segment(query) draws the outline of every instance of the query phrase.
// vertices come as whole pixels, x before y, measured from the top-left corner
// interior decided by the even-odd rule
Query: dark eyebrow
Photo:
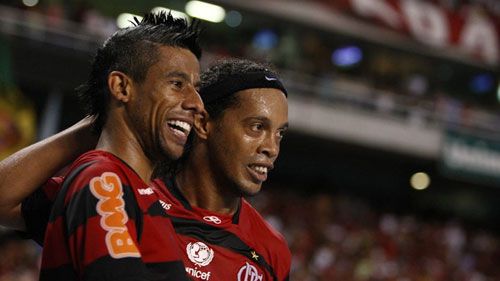
[[[261,121],[265,123],[269,123],[270,122],[269,118],[265,117],[258,116],[255,116],[251,117],[245,118],[245,120],[257,120]],[[288,130],[289,126],[289,123],[287,122],[283,124],[279,129],[284,130]]]
[[[187,81],[190,81],[189,75],[187,73],[179,71],[177,71],[167,72],[166,77],[169,78],[176,77],[181,78]]]
[[[251,116],[244,119],[246,121],[256,120],[268,123],[269,121],[270,120],[266,117],[258,116]]]

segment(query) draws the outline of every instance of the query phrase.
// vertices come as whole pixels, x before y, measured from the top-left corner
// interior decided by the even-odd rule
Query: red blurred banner
[[[316,0],[334,8],[350,14],[355,17],[377,24],[408,35],[419,41],[429,45],[441,48],[458,48],[466,54],[491,65],[498,65],[500,61],[500,47],[499,43],[500,33],[500,4],[495,1],[462,1],[460,5],[447,5],[439,3],[450,3],[459,1],[434,1],[412,0]]]

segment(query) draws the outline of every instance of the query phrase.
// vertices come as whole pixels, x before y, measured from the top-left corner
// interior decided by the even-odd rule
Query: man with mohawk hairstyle
[[[110,37],[97,52],[88,81],[80,88],[79,92],[88,114],[94,118],[93,127],[99,135],[95,149],[85,153],[72,163],[63,180],[57,179],[48,185],[60,185],[60,189],[55,198],[45,236],[40,280],[188,280],[177,248],[174,244],[172,226],[156,194],[149,185],[154,165],[157,161],[174,160],[181,156],[196,115],[204,113],[203,104],[197,92],[199,81],[199,59],[202,53],[198,43],[199,31],[197,21],[190,25],[186,20],[173,18],[171,14],[160,13],[147,15],[132,27],[120,30]],[[23,228],[24,222],[13,222],[8,220],[19,215],[20,209],[6,210],[7,206],[1,203],[14,197],[23,198],[28,196],[12,186],[10,198],[0,199],[2,211],[12,216],[2,217],[2,221]],[[28,151],[21,151],[0,165],[19,164]],[[45,165],[33,158],[33,163],[27,163],[27,169]],[[91,123],[87,121],[73,129],[83,131]],[[11,181],[9,177],[21,175],[4,174],[4,182]]]

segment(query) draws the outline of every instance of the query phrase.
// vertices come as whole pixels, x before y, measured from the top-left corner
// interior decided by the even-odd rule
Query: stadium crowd
[[[293,255],[291,280],[300,281],[334,281],[338,280],[349,281],[379,280],[396,281],[438,281],[442,280],[471,281],[487,281],[500,280],[500,268],[497,263],[500,257],[500,241],[498,235],[486,230],[468,229],[456,219],[445,221],[431,221],[418,218],[417,214],[398,215],[391,213],[383,213],[371,207],[364,201],[350,197],[334,196],[327,194],[316,194],[306,199],[295,192],[266,192],[255,203],[266,216],[268,221],[285,234]]]
[[[41,249],[32,241],[23,239],[16,233],[0,227],[0,281],[31,281],[38,280],[38,273],[40,269],[40,256]]]

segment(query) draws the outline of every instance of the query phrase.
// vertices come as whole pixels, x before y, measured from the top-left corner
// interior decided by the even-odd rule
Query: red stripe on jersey
[[[54,268],[66,264],[70,261],[69,253],[63,242],[66,238],[63,231],[55,231],[64,228],[64,222],[61,216],[47,226],[47,231],[52,234],[46,237],[44,243],[43,255],[46,257],[42,259],[42,268]],[[51,251],[50,255],[45,254],[46,251]]]
[[[156,228],[143,228],[141,240],[141,250],[143,254],[143,260],[148,263],[162,262],[166,262],[178,260],[181,261],[181,253],[177,250],[173,227],[169,218],[161,217],[155,216],[157,217],[149,217],[151,223],[156,225]],[[162,240],[166,240],[171,247],[159,250],[158,236],[162,236]]]
[[[45,194],[50,201],[54,201],[58,193],[64,179],[63,177],[55,177],[50,179],[49,179],[42,187]]]
[[[41,280],[48,280],[55,276],[71,276],[71,271],[81,279],[89,278],[93,280],[113,280],[117,277],[133,280],[187,280],[181,261],[180,255],[173,239],[173,226],[163,210],[163,216],[150,216],[147,210],[154,204],[159,204],[157,195],[129,166],[109,153],[98,151],[91,151],[81,156],[70,169],[67,178],[74,180],[63,185],[53,206],[45,241],[45,246],[42,258],[42,267]],[[125,254],[119,251],[123,245],[127,245]],[[75,177],[74,170],[79,171]],[[132,249],[128,244],[133,244]]]

